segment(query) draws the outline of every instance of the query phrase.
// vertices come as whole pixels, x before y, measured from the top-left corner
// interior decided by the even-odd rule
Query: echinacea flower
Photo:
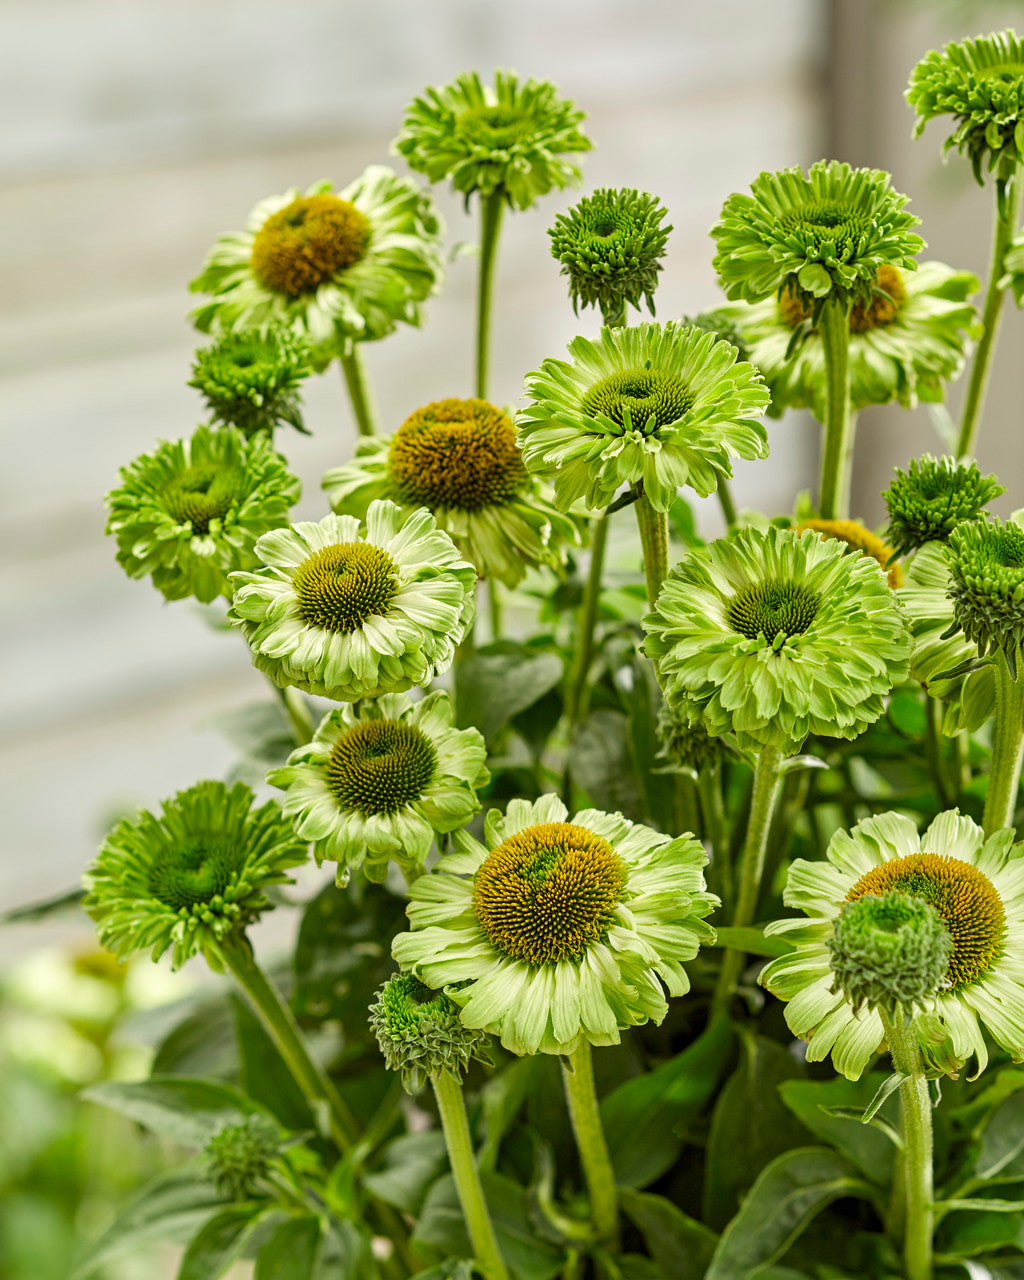
[[[299,386],[313,370],[309,345],[296,334],[272,329],[224,332],[211,346],[197,350],[189,384],[200,391],[215,422],[238,427],[248,438],[261,429],[270,432],[284,422],[305,434],[309,434],[303,424]]]
[[[466,202],[475,191],[484,199],[499,190],[515,209],[528,209],[538,197],[581,180],[579,168],[564,155],[590,150],[592,143],[578,128],[586,114],[561,97],[553,84],[531,78],[521,82],[512,71],[497,71],[493,88],[483,85],[477,72],[461,73],[445,87],[429,87],[411,103],[392,149],[403,156],[412,169],[424,173],[432,184],[449,177],[454,190],[464,194]]]
[[[760,175],[751,185],[751,194],[733,193],[724,204],[720,220],[710,232],[718,245],[714,263],[727,297],[757,303],[787,290],[802,307],[813,309],[816,300],[830,298],[843,305],[870,307],[882,266],[913,271],[924,241],[910,229],[920,220],[903,210],[908,199],[893,190],[886,172],[819,160],[805,175],[798,167]]]
[[[222,1195],[236,1201],[250,1200],[260,1193],[267,1194],[266,1183],[282,1147],[282,1134],[272,1117],[256,1113],[236,1123],[224,1125],[209,1138],[203,1149],[202,1158],[207,1175]]]
[[[890,517],[887,535],[896,555],[904,555],[931,542],[947,543],[953,530],[962,522],[982,519],[985,506],[1005,491],[994,475],[982,475],[975,463],[959,461],[950,455],[938,459],[925,453],[920,459],[911,460],[906,473],[897,467],[894,479],[882,495]]]
[[[561,564],[566,546],[579,541],[578,527],[543,496],[539,482],[524,467],[513,423],[502,410],[482,399],[449,399],[429,403],[412,413],[393,436],[361,439],[352,462],[325,472],[322,483],[335,512],[362,515],[372,500],[387,498],[407,509],[426,507],[481,577],[496,577],[512,588],[520,582],[529,566]]]
[[[976,325],[974,308],[967,299],[979,288],[976,276],[933,262],[923,262],[917,271],[906,273],[891,265],[880,265],[872,283],[877,291],[852,306],[849,321],[849,361],[852,409],[895,401],[912,408],[919,401],[943,401],[945,383],[956,379],[962,371]],[[770,415],[779,417],[786,408],[810,408],[821,421],[825,413],[827,380],[824,346],[820,329],[809,327],[795,351],[791,346],[796,330],[811,318],[811,308],[789,286],[783,286],[781,297],[772,296],[756,303],[736,303],[720,309],[739,330],[750,361],[763,373],[772,397]]]
[[[155,960],[170,949],[175,969],[201,950],[213,967],[217,967],[220,947],[256,920],[268,905],[267,888],[291,881],[286,871],[306,861],[308,848],[273,801],[254,810],[252,791],[240,782],[229,789],[220,781],[203,781],[163,802],[159,816],[146,811],[122,819],[108,835],[85,877],[85,908],[97,924],[101,943],[121,959],[141,950],[150,950]]]
[[[252,211],[245,230],[221,236],[190,289],[214,296],[192,314],[197,327],[203,332],[276,326],[293,329],[310,340],[322,362],[349,350],[352,342],[383,338],[400,323],[421,324],[421,303],[438,289],[443,278],[441,220],[428,193],[383,166],[370,166],[356,181],[337,193],[328,181],[316,184],[303,193],[297,188],[261,201]]]
[[[268,783],[286,790],[281,806],[303,838],[312,842],[315,859],[337,861],[339,879],[346,879],[349,869],[364,867],[368,879],[383,881],[391,857],[404,867],[422,869],[436,834],[446,833],[466,824],[481,807],[475,791],[489,781],[484,740],[477,728],[454,729],[453,708],[446,692],[436,691],[413,703],[405,694],[385,694],[374,700],[337,708],[326,716],[310,742],[291,753],[286,765],[268,772]]]
[[[160,443],[151,454],[143,454],[121,470],[122,485],[107,495],[109,514],[107,533],[117,537],[117,559],[130,577],[152,576],[154,585],[170,600],[193,596],[206,604],[220,595],[230,599],[229,573],[257,565],[254,546],[259,536],[287,521],[289,509],[300,498],[301,482],[287,471],[284,458],[275,452],[266,433],[248,440],[236,428],[213,429],[200,426],[189,440]]]
[[[852,1080],[858,1078],[884,1044],[881,1013],[888,998],[913,996],[910,1026],[929,1061],[942,1070],[955,1073],[974,1055],[980,1073],[989,1058],[982,1027],[1017,1061],[1024,1055],[1024,845],[1014,844],[1014,831],[1004,828],[986,840],[980,827],[954,810],[940,814],[920,836],[912,819],[894,812],[869,818],[832,837],[825,862],[793,861],[783,901],[806,916],[769,923],[766,934],[785,936],[794,950],[768,964],[759,981],[786,1003],[786,1021],[794,1034],[808,1041],[807,1059],[820,1062],[830,1054],[837,1070]],[[854,927],[842,920],[853,905],[870,898],[888,900],[894,892],[926,904],[941,918],[951,943],[938,989],[929,993],[926,976],[939,944],[932,922],[920,919],[917,907],[893,922],[914,928],[921,939],[922,979],[915,992],[905,985],[910,975],[890,967],[888,981],[875,944],[876,964],[853,988],[859,1009],[850,997]]]
[[[234,599],[228,618],[239,625],[250,646],[253,663],[281,687],[290,686],[340,701],[352,701],[425,684],[450,665],[474,615],[475,570],[460,557],[451,539],[438,529],[431,513],[422,508],[406,515],[391,501],[371,502],[363,525],[356,517],[329,515],[318,523],[302,522],[265,534],[255,545],[262,568],[233,577]]]
[[[950,631],[962,631],[966,639],[975,643],[979,654],[1000,653],[1005,657],[1012,678],[1016,680],[1024,648],[1024,527],[1012,520],[1005,523],[996,518],[986,521],[964,521],[950,532],[948,547],[953,622]]]
[[[767,747],[794,755],[809,733],[853,739],[884,712],[884,696],[907,674],[910,640],[898,604],[883,572],[871,557],[849,554],[841,541],[773,527],[763,531],[750,527],[691,552],[668,574],[654,610],[643,619],[646,652],[653,660],[668,704],[691,723],[700,723],[714,736],[733,734],[742,748],[757,751]]]
[[[916,113],[914,136],[920,136],[929,120],[944,116],[951,116],[955,128],[944,144],[944,152],[954,148],[969,157],[977,183],[983,183],[983,168],[995,172],[1000,182],[1010,178],[1024,161],[1024,43],[1012,29],[947,44],[942,51],[932,50],[914,67],[905,97]]]
[[[657,511],[666,511],[673,503],[682,484],[704,497],[715,491],[721,478],[731,475],[731,458],[765,458],[768,444],[760,418],[768,405],[768,393],[753,366],[737,361],[734,347],[709,333],[673,322],[662,325],[646,322],[627,328],[604,328],[596,342],[579,336],[568,345],[572,363],[547,358],[526,380],[527,407],[517,415],[520,443],[527,468],[552,481],[559,509],[566,510],[581,498],[590,509],[607,508],[621,484],[642,485],[643,495]]]
[[[667,210],[655,196],[632,189],[603,188],[582,199],[565,214],[556,215],[554,226],[549,229],[552,255],[562,264],[562,274],[568,276],[570,299],[577,314],[580,306],[600,306],[605,315],[624,312],[626,304],[639,308],[643,299],[653,316],[655,310],[653,297],[671,226],[661,226]]]
[[[875,560],[886,573],[889,586],[894,589],[902,585],[903,577],[901,567],[893,562],[895,551],[861,523],[853,520],[827,520],[809,517],[797,522],[795,526],[797,534],[809,529],[823,538],[835,540],[845,545],[851,553],[860,554]]]
[[[461,1079],[473,1059],[491,1062],[488,1052],[489,1036],[484,1032],[467,1026],[461,1021],[459,1006],[443,992],[429,989],[412,974],[399,972],[392,976],[379,991],[370,1011],[370,1023],[388,1069],[400,1071],[405,1090],[414,1094],[430,1079],[443,1071]]]
[[[407,910],[413,931],[397,936],[392,947],[396,960],[431,988],[442,988],[460,1008],[464,1025],[494,1033],[514,1054],[573,1053],[580,1044],[618,1044],[622,1029],[666,1016],[666,995],[683,995],[690,985],[682,964],[715,935],[703,919],[718,902],[704,887],[705,850],[690,834],[672,839],[616,815],[588,809],[572,816],[557,797],[547,794],[536,801],[512,800],[504,817],[496,810],[486,817],[484,846],[463,831],[453,837],[454,851],[411,885]]]

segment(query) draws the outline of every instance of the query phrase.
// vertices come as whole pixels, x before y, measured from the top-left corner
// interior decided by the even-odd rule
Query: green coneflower
[[[591,149],[592,143],[578,128],[585,114],[560,96],[552,83],[530,79],[521,82],[513,72],[498,70],[493,88],[483,85],[477,72],[462,73],[446,86],[428,88],[411,103],[393,147],[413,169],[425,174],[432,183],[450,177],[453,189],[468,197],[477,192],[483,199],[498,190],[515,209],[529,209],[537,197],[580,180],[580,170],[563,156]]]
[[[768,393],[753,366],[736,360],[735,349],[712,334],[671,322],[662,325],[646,322],[630,328],[604,329],[596,342],[579,336],[568,345],[572,363],[549,359],[525,380],[529,405],[516,417],[525,465],[553,482],[557,505],[564,511],[581,498],[591,510],[607,507],[622,484],[641,485],[644,496],[656,511],[667,511],[683,484],[705,497],[714,491],[721,477],[731,475],[731,458],[760,458],[767,455],[767,440],[760,418],[768,405]]]
[[[994,475],[982,475],[975,463],[961,462],[951,456],[938,458],[925,454],[919,459],[911,460],[906,473],[897,467],[892,483],[883,494],[889,516],[888,536],[896,555],[904,555],[930,542],[947,542],[953,530],[962,522],[981,519],[986,505],[1005,491]]]
[[[275,452],[266,433],[249,440],[235,428],[216,430],[200,426],[189,440],[160,443],[152,454],[144,454],[121,470],[122,485],[107,495],[109,514],[106,532],[117,538],[117,559],[131,578],[151,575],[155,586],[170,600],[193,596],[206,604],[220,595],[230,599],[229,573],[258,564],[254,546],[259,536],[283,523],[301,492],[300,480],[287,472],[285,460]]]
[[[371,166],[356,181],[337,193],[328,181],[316,184],[303,193],[297,187],[257,204],[244,231],[221,236],[190,289],[214,296],[192,314],[202,332],[275,326],[292,329],[308,338],[323,362],[350,349],[352,342],[383,338],[400,323],[421,324],[421,303],[438,289],[443,278],[441,219],[429,195],[412,182],[381,166]]]
[[[713,737],[732,733],[743,748],[758,752],[769,747],[793,755],[810,733],[853,739],[883,713],[883,697],[906,675],[910,642],[900,610],[881,568],[870,557],[849,554],[841,541],[772,527],[765,531],[750,528],[691,552],[667,577],[655,609],[643,619],[646,652],[654,660],[667,702],[692,723],[701,723]]]
[[[713,940],[713,931],[703,920],[718,901],[704,890],[705,851],[691,835],[672,839],[615,815],[587,809],[571,818],[558,798],[547,794],[535,802],[512,800],[504,817],[492,810],[485,823],[485,846],[462,831],[453,837],[454,852],[411,886],[408,910],[412,931],[394,939],[395,960],[433,988],[443,988],[460,1007],[463,1024],[492,1032],[514,1053],[573,1053],[580,1044],[618,1044],[621,1030],[666,1015],[665,993],[681,996],[690,986],[681,962],[694,958],[701,943]]]
[[[668,211],[656,196],[630,189],[601,188],[581,200],[565,214],[558,214],[550,231],[552,255],[562,264],[562,274],[568,277],[570,298],[577,314],[580,306],[599,306],[604,316],[623,315],[627,304],[639,309],[643,300],[653,316],[655,310],[653,297],[671,226],[661,226]]]
[[[949,595],[952,602],[953,622],[951,632],[962,631],[967,639],[974,642],[981,657],[990,652],[1003,654],[1014,681],[1024,643],[1024,528],[1012,521],[1006,523],[994,518],[987,521],[960,522],[950,533],[948,543],[950,567]]]
[[[461,1021],[459,1006],[445,993],[428,988],[410,973],[396,973],[383,985],[370,1009],[370,1021],[388,1069],[400,1071],[405,1090],[414,1094],[431,1078],[445,1072],[460,1080],[474,1058],[490,1064],[488,1049],[490,1037],[484,1032],[467,1026]]]
[[[406,515],[392,502],[376,501],[369,506],[364,524],[352,516],[327,516],[318,523],[302,522],[264,535],[255,546],[263,567],[256,572],[233,575],[234,599],[228,617],[240,626],[249,644],[254,664],[280,686],[291,686],[340,701],[353,701],[423,685],[448,667],[474,616],[475,570],[460,557],[450,537],[438,529],[431,513],[422,508]]]
[[[387,498],[407,509],[426,507],[482,577],[494,577],[514,588],[530,566],[562,564],[567,546],[579,542],[579,528],[544,497],[540,484],[524,467],[512,420],[497,407],[479,399],[447,399],[425,405],[412,413],[393,436],[361,440],[351,463],[326,471],[322,482],[335,512],[362,515],[372,500]]]
[[[274,802],[253,810],[251,790],[240,782],[229,789],[221,782],[203,781],[163,802],[159,816],[143,811],[118,823],[107,837],[85,877],[85,908],[97,923],[101,943],[121,959],[139,950],[150,950],[155,960],[170,949],[175,969],[201,950],[213,967],[221,967],[220,949],[268,907],[267,887],[291,882],[287,870],[306,861],[308,849]]]
[[[793,1033],[808,1041],[807,1060],[820,1061],[830,1055],[837,1070],[852,1080],[860,1076],[886,1039],[881,1016],[901,993],[912,998],[911,1031],[917,1030],[924,1057],[942,1070],[957,1071],[974,1055],[981,1071],[989,1058],[981,1025],[1015,1058],[1024,1057],[1024,850],[1008,828],[987,838],[972,820],[953,811],[941,814],[921,836],[910,818],[892,813],[869,818],[832,838],[825,862],[793,861],[783,901],[808,916],[767,925],[768,935],[784,934],[795,950],[767,965],[759,980],[787,1004],[785,1017]],[[914,931],[917,941],[908,939],[903,958],[916,951],[922,962],[916,977],[890,965],[877,938],[870,946],[875,964],[851,984],[855,958],[852,942],[860,927],[847,914],[861,901],[890,902],[895,893],[910,907],[893,909],[889,923]],[[948,945],[914,902],[923,902],[939,916],[950,940]],[[936,988],[928,989],[938,955],[945,948],[949,955]],[[871,907],[870,915],[881,928],[880,907]],[[851,985],[862,1007],[859,1012],[849,994]]]
[[[484,739],[476,728],[454,729],[454,711],[447,694],[439,690],[414,703],[405,694],[387,694],[357,707],[342,706],[328,714],[309,743],[293,752],[285,766],[269,772],[267,782],[286,791],[281,805],[304,839],[311,840],[316,861],[337,861],[339,879],[347,878],[348,869],[364,866],[368,879],[382,881],[392,857],[403,867],[421,869],[436,835],[464,826],[481,807],[475,792],[489,780]]]
[[[304,427],[299,389],[303,381],[313,370],[309,345],[296,334],[267,329],[224,333],[212,346],[197,350],[189,384],[200,391],[215,422],[238,427],[248,438],[260,430],[270,431],[285,422],[304,434],[310,434]]]
[[[281,1147],[281,1132],[270,1116],[255,1114],[238,1123],[225,1125],[210,1138],[203,1149],[203,1161],[209,1178],[224,1196],[237,1201],[249,1200],[263,1191]]]

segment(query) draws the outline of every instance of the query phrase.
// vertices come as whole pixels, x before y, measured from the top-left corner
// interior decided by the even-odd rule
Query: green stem
[[[431,1077],[456,1188],[477,1263],[488,1280],[509,1280],[509,1275],[501,1254],[488,1211],[476,1165],[460,1081],[449,1072],[443,1071]]]
[[[904,1267],[907,1280],[933,1280],[932,1247],[934,1217],[932,1112],[928,1081],[925,1077],[921,1052],[910,1023],[899,1013],[892,1022],[883,1012],[882,1021],[894,1066],[905,1078],[899,1086],[904,1144],[903,1168],[905,1181],[904,1214]]]
[[[591,1048],[584,1040],[572,1054],[562,1060],[564,1081],[570,1116],[590,1199],[592,1220],[599,1239],[617,1250],[619,1234],[617,1190],[609,1153],[600,1118],[594,1082]]]
[[[589,698],[589,674],[594,652],[594,636],[599,608],[604,564],[608,533],[609,517],[606,512],[592,522],[592,534],[590,564],[579,613],[574,661],[570,672],[566,695],[565,714],[570,728],[585,715]]]
[[[777,748],[765,747],[757,757],[746,836],[738,868],[738,889],[732,923],[733,927],[745,927],[753,923],[757,907],[771,823],[780,786],[782,755]],[[743,968],[744,951],[728,948],[725,952],[714,996],[713,1015],[724,1012],[733,993]]]
[[[303,746],[312,740],[316,727],[308,707],[300,692],[292,687],[280,687],[275,684],[274,688],[280,699],[291,724],[296,745]]]
[[[350,397],[360,436],[371,436],[379,434],[379,428],[376,408],[363,357],[360,344],[355,342],[349,355],[342,354],[339,359]]]
[[[620,299],[618,304],[601,305],[603,325],[609,328],[625,327],[627,305],[624,299]]]
[[[1024,747],[1024,682],[1013,681],[1004,656],[1000,652],[994,663],[996,702],[990,769],[983,816],[983,826],[986,837],[1003,828],[1013,826]]]
[[[1015,232],[1021,204],[1021,171],[1019,167],[1007,184],[1002,215],[997,201],[993,233],[991,259],[982,319],[983,331],[978,343],[963,406],[958,447],[959,456],[964,457],[973,454],[991,370],[994,351],[1001,320],[1004,290],[999,283],[1004,274],[1004,258]]]
[[[925,745],[928,768],[942,810],[952,808],[956,802],[956,794],[954,785],[949,778],[944,757],[941,730],[942,707],[938,700],[925,694],[926,730]]]
[[[501,639],[502,627],[502,604],[500,590],[500,585],[494,577],[490,577],[487,581],[490,629],[492,642]]]
[[[326,1111],[329,1132],[338,1149],[344,1153],[353,1148],[358,1130],[354,1119],[325,1071],[311,1056],[300,1028],[288,1006],[255,960],[249,941],[243,936],[232,939],[221,948],[227,966],[249,1000],[296,1082],[309,1100]]]
[[[818,321],[826,367],[827,387],[825,422],[825,434],[819,495],[819,511],[821,518],[831,520],[848,518],[854,429],[850,398],[849,339],[850,308],[831,298],[824,303]]]
[[[499,186],[489,195],[481,198],[481,232],[476,345],[476,397],[487,399],[490,323],[497,244],[505,200],[504,188]]]
[[[721,765],[708,765],[699,772],[697,783],[702,819],[702,834],[710,845],[711,855],[709,874],[723,902],[731,902],[733,898],[732,868],[730,856],[728,833],[722,792]]]
[[[729,484],[724,476],[719,479],[717,491],[718,500],[728,529],[735,527],[737,523],[737,512]]]
[[[649,607],[654,608],[661,586],[668,572],[668,513],[656,511],[644,495],[640,494],[635,505],[642,546]]]

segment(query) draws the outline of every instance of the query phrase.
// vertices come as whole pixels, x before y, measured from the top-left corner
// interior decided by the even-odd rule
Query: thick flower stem
[[[668,513],[656,511],[645,496],[641,493],[635,504],[642,546],[648,601],[650,608],[654,608],[663,582],[668,572]]]
[[[481,197],[481,232],[476,341],[476,397],[487,399],[491,305],[492,304],[497,244],[505,201],[504,190],[500,185],[486,197]]]
[[[1007,184],[1002,214],[997,203],[988,281],[982,320],[983,331],[978,343],[964,400],[958,445],[958,455],[963,458],[973,454],[980,420],[984,405],[995,346],[1001,320],[1004,289],[1000,284],[1004,271],[1004,259],[1015,232],[1021,204],[1022,175],[1019,167]]]
[[[1024,681],[1014,681],[1003,655],[999,653],[994,662],[996,701],[990,770],[983,817],[983,826],[986,837],[1005,827],[1013,826],[1024,747]]]
[[[599,608],[609,520],[606,512],[592,522],[592,534],[590,564],[579,613],[574,660],[569,675],[565,701],[565,715],[570,728],[586,714],[589,690],[588,676],[594,653],[594,636]]]
[[[825,302],[818,321],[826,367],[827,389],[824,444],[819,495],[819,513],[822,519],[848,519],[854,431],[854,420],[851,410],[849,354],[849,307],[831,298]]]
[[[567,1059],[563,1058],[563,1076],[571,1122],[590,1199],[592,1220],[599,1240],[617,1250],[619,1234],[617,1189],[607,1145],[601,1123],[595,1089],[590,1044],[584,1041]]]
[[[723,515],[728,529],[735,527],[737,523],[737,511],[728,482],[723,475],[719,480],[716,492]]]
[[[900,1013],[891,1021],[883,1012],[882,1019],[894,1066],[905,1078],[899,1086],[904,1144],[903,1172],[905,1180],[904,1216],[904,1267],[907,1280],[933,1280],[932,1245],[934,1218],[932,1110],[928,1083],[924,1073],[921,1053],[911,1026]]]
[[[330,1135],[340,1151],[347,1152],[354,1146],[358,1131],[354,1119],[326,1073],[313,1059],[293,1014],[255,960],[247,940],[241,937],[224,946],[222,952],[225,961],[233,976],[240,985],[292,1075],[308,1099],[325,1110]]]
[[[342,354],[339,359],[350,397],[360,436],[371,436],[379,434],[378,416],[363,357],[360,344],[355,342],[349,355]]]
[[[488,1280],[509,1280],[509,1275],[502,1257],[489,1215],[476,1164],[461,1085],[458,1079],[446,1070],[431,1078],[448,1152],[453,1177],[477,1264]]]
[[[274,688],[281,701],[290,722],[297,747],[311,742],[316,727],[306,703],[299,691],[291,687],[282,687],[275,684]]]
[[[757,758],[754,774],[752,796],[745,841],[738,868],[738,887],[732,925],[737,928],[749,926],[753,921],[758,902],[770,829],[781,781],[782,753],[775,747],[764,747]],[[729,947],[725,952],[714,995],[713,1014],[719,1014],[726,1010],[742,970],[745,952]]]

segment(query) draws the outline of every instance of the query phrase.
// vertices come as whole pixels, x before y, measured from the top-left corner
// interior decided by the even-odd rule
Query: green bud
[[[313,370],[309,345],[298,336],[282,330],[245,330],[227,333],[211,346],[197,351],[189,384],[200,391],[215,421],[238,427],[248,438],[261,429],[270,432],[283,422],[305,434],[309,434],[303,423],[299,386]]]
[[[251,1115],[240,1123],[225,1126],[210,1138],[202,1152],[208,1175],[222,1194],[235,1200],[247,1200],[256,1195],[267,1176],[280,1148],[280,1134],[273,1121],[263,1115]]]
[[[964,464],[949,455],[938,459],[926,453],[920,460],[912,460],[906,473],[897,468],[891,485],[882,495],[886,503],[890,522],[886,536],[895,558],[933,541],[947,542],[953,530],[963,522],[981,519],[985,505],[1005,491],[994,475],[983,476],[975,463]]]
[[[397,973],[380,990],[376,1001],[370,1008],[370,1023],[389,1069],[400,1071],[406,1091],[416,1092],[428,1080],[444,1070],[460,1078],[473,1058],[489,1061],[486,1050],[490,1039],[485,1032],[464,1026],[460,1018],[458,1005],[445,994],[428,988],[410,973]]]
[[[687,724],[686,719],[667,705],[663,705],[659,712],[656,729],[657,736],[660,746],[655,759],[663,763],[655,772],[682,772],[695,776],[706,768],[712,768],[722,763],[731,754],[725,738],[712,737],[698,720],[692,725]]]
[[[961,632],[977,644],[979,654],[984,657],[988,652],[1001,652],[1005,657],[1012,677],[1016,680],[1019,655],[1024,644],[1024,527],[994,519],[989,521],[964,523],[954,529],[949,539],[950,573],[949,596],[953,604],[953,623],[943,638]]]
[[[695,327],[704,332],[709,332],[729,343],[737,349],[739,361],[751,361],[750,351],[739,330],[722,308],[716,308],[698,314],[692,317],[683,317],[681,322],[685,325]]]

